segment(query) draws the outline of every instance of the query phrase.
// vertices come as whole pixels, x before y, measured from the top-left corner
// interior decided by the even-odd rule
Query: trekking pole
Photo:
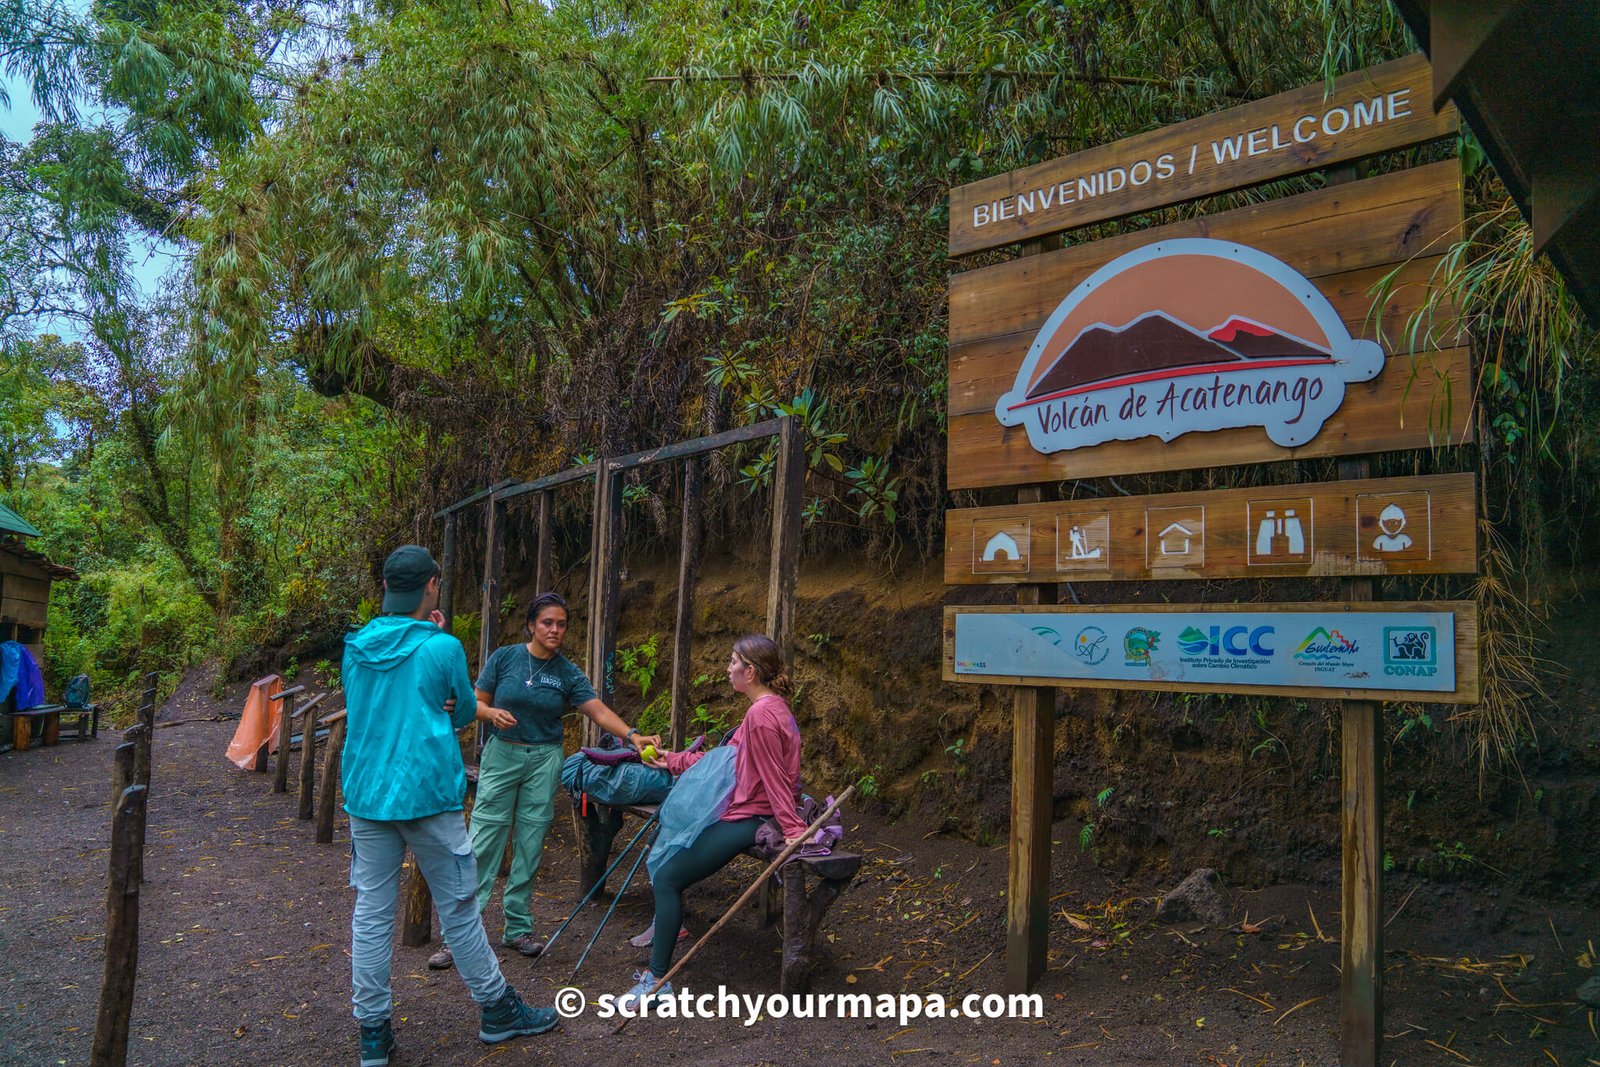
[[[576,975],[594,946],[636,873],[639,866],[649,853],[650,849],[646,846],[641,848],[621,887],[614,896],[612,901],[586,948],[575,965],[569,978],[570,982]]]
[[[811,824],[799,839],[789,844],[760,874],[755,881],[711,928],[662,976],[657,977],[655,984],[642,1000],[646,1000],[669,981],[736,913],[780,866],[816,834],[832,815],[853,793],[856,787],[852,784]],[[613,1034],[620,1034],[632,1019],[625,1016],[614,1030]]]
[[[545,959],[556,940],[567,927],[572,922],[625,857],[627,853],[657,821],[658,815],[653,815],[617,856],[616,858],[580,901],[572,913],[561,925],[547,942],[538,959]]]

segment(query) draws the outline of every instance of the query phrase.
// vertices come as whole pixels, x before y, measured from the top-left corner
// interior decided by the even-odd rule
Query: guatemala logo
[[[1296,659],[1314,662],[1338,662],[1359,651],[1358,641],[1346,637],[1337,629],[1330,631],[1320,626],[1307,635],[1293,654]]]
[[[1276,258],[1248,246],[1207,238],[1184,238],[1150,244],[1114,259],[1072,290],[1043,325],[1029,349],[1013,385],[996,403],[996,417],[1003,426],[1023,426],[1035,451],[1049,453],[1153,436],[1168,441],[1189,432],[1260,426],[1272,442],[1286,448],[1307,444],[1342,404],[1348,384],[1369,381],[1382,372],[1385,356],[1377,342],[1353,339],[1330,303],[1310,281]]]

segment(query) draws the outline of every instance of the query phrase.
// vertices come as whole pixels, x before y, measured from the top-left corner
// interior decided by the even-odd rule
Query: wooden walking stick
[[[809,826],[801,838],[791,843],[762,871],[755,881],[726,912],[664,975],[657,978],[655,984],[645,996],[646,1000],[669,981],[713,936],[731,920],[740,907],[744,905],[777,869],[817,833],[833,814],[856,791],[853,783]],[[625,1016],[612,1033],[620,1035],[631,1019]]]

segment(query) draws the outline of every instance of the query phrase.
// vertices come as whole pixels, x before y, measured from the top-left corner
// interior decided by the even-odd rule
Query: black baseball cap
[[[419,608],[428,581],[441,573],[440,568],[426,548],[418,545],[405,545],[393,551],[385,561],[383,572],[385,587],[382,609],[387,614],[409,614]]]

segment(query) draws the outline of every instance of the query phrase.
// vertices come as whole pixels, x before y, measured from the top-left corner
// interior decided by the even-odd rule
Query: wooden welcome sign
[[[957,188],[950,193],[950,254],[958,256],[1302,173],[1455,135],[1458,120],[1453,107],[1432,111],[1432,71],[1423,56],[1414,55],[1341,77],[1329,89],[1320,83]]]
[[[1358,182],[1344,165],[1320,189],[1051,251],[1038,238],[1425,144],[1456,134],[1454,109],[1432,110],[1432,70],[1415,56],[956,189],[951,194],[950,253],[953,257],[1031,240],[1023,256],[953,276],[950,291],[948,487],[1034,486],[1123,474],[1210,468],[1457,444],[1471,440],[1472,356],[1451,300],[1434,288],[1442,258],[1462,233],[1462,190],[1456,161],[1391,170]],[[1382,699],[1474,704],[1480,697],[1477,606],[1469,602],[1372,603],[1371,575],[1475,572],[1477,481],[1469,474],[1373,479],[1363,460],[1340,464],[1343,481],[1137,496],[1110,494],[1049,501],[1041,488],[1020,489],[1016,505],[947,512],[945,578],[951,584],[1017,582],[1016,605],[948,606],[944,620],[944,679],[1016,686],[1012,717],[1012,808],[1006,958],[1008,987],[1026,990],[1046,968],[1053,808],[1055,687],[1297,695],[1340,699],[1343,860],[1340,1063],[1376,1067],[1382,1042]],[[1087,581],[1346,576],[1339,603],[1054,605],[1059,584]]]
[[[969,488],[1456,444],[1470,440],[1470,353],[1456,335],[1455,307],[1446,300],[1431,316],[1428,345],[1416,353],[1407,350],[1408,322],[1429,297],[1439,258],[1459,235],[1462,215],[1458,165],[1446,162],[1010,262],[952,277],[950,301],[949,485]],[[1374,293],[1387,279],[1389,296],[1374,314]]]
[[[1434,289],[1442,258],[1463,228],[1459,164],[1448,160],[1016,259],[955,275],[950,290],[948,485],[956,490],[1452,445],[1472,439],[1472,357],[1453,302]],[[951,584],[1455,573],[1476,571],[1476,481],[1470,474],[1044,502],[948,512],[945,580]],[[1450,136],[1457,117],[1427,107],[1431,74],[1425,60],[1413,57],[1236,108],[952,191],[951,252],[959,255],[1166,206]],[[1476,627],[1465,622],[1441,632],[1441,640],[1475,639]],[[952,679],[978,681],[985,670],[951,668]],[[1246,674],[1216,682],[1259,692]],[[1139,671],[1114,683],[1145,689]],[[1383,692],[1377,677],[1359,689]]]

